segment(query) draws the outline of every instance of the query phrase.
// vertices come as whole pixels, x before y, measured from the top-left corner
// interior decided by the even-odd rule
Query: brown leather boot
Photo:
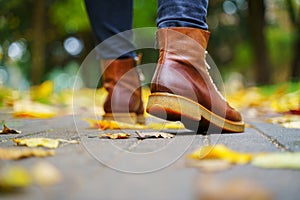
[[[112,120],[134,124],[139,123],[143,124],[145,122],[144,115],[144,109],[142,100],[141,95],[141,88],[139,76],[136,70],[136,61],[132,58],[124,58],[126,59],[106,60],[102,60],[101,64],[103,71],[103,75],[102,79],[104,88],[108,91],[108,95],[104,104],[104,109],[105,113],[102,120]]]
[[[153,115],[170,120],[177,121],[181,121],[189,128],[200,131],[206,131],[210,125],[223,131],[236,132],[244,132],[244,123],[240,114],[229,105],[216,88],[208,72],[205,59],[205,53],[210,33],[204,30],[194,28],[178,27],[172,28],[162,28],[157,31],[157,38],[160,50],[159,60],[151,85],[151,92],[146,111]]]

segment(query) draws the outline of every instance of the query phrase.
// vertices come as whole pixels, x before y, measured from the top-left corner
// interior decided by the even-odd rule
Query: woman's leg
[[[206,22],[207,8],[208,4],[208,0],[158,0],[158,9],[157,24],[158,28],[175,27],[189,27],[198,28],[206,30],[208,29]]]
[[[180,120],[189,128],[196,130],[205,131],[209,128],[210,124],[222,130],[232,132],[243,132],[244,126],[241,115],[229,105],[222,95],[218,91],[209,75],[205,58],[206,49],[210,33],[207,30],[206,17],[208,0],[158,0],[158,11],[157,26],[158,24],[157,38],[160,50],[159,60],[151,85],[151,94],[148,101],[147,110],[151,114],[161,117],[167,116],[167,120]]]
[[[109,92],[103,106],[105,113],[102,118],[105,120],[113,120],[131,123],[144,123],[144,119],[143,115],[144,111],[143,103],[141,97],[141,90],[139,77],[135,67],[136,66],[135,55],[133,51],[135,48],[132,42],[132,30],[133,0],[85,0],[87,10],[93,30],[100,44],[97,48],[98,55],[100,56],[102,69],[102,77],[103,87]]]
[[[133,2],[133,0],[85,0],[86,7],[92,28],[97,38],[99,43],[102,43],[97,50],[98,50],[100,57],[104,59],[110,59],[123,58],[134,57],[134,53],[128,50],[134,49],[134,45],[131,40],[132,38],[130,31],[125,34],[118,34],[120,33],[132,29]],[[112,37],[113,36],[114,40],[106,40],[111,37]]]

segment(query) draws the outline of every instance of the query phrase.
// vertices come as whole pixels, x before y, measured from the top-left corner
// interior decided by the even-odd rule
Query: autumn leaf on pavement
[[[272,100],[270,104],[271,108],[275,110],[277,112],[284,112],[295,111],[299,109],[300,109],[300,90],[290,93],[288,93],[276,96]]]
[[[274,200],[274,193],[267,188],[263,187],[259,182],[254,181],[248,178],[246,179],[242,177],[237,178],[233,179],[228,178],[225,180],[221,180],[223,179],[209,177],[205,179],[200,179],[196,184],[196,195],[198,200],[256,200]]]
[[[226,97],[229,103],[234,107],[239,110],[244,110],[244,113],[250,116],[254,115],[264,115],[269,112],[271,113],[276,112],[281,113],[285,113],[287,112],[295,114],[300,113],[300,96],[299,83],[284,83],[282,84],[265,86],[261,87],[253,87],[241,89],[240,90],[229,93]]]
[[[55,152],[52,150],[48,150],[33,148],[34,149],[22,148],[0,148],[0,160],[15,160],[30,157],[42,157],[51,156],[55,155]]]
[[[0,171],[0,191],[8,191],[25,188],[29,186],[30,185],[32,181],[30,177],[30,175],[23,167],[17,166],[8,166],[10,167],[6,167]]]
[[[144,132],[136,131],[137,136],[138,134],[138,139],[154,138],[172,138],[176,135],[164,132]]]
[[[186,163],[186,166],[189,167],[197,168],[205,172],[213,172],[226,170],[232,167],[232,164],[228,162],[223,160],[209,159],[205,160],[201,160],[201,162],[200,162],[197,160],[193,160],[189,159]]]
[[[49,186],[54,185],[62,181],[62,175],[60,171],[53,165],[49,163],[44,161],[40,161],[33,166],[31,170],[31,173],[34,183],[40,186]]]
[[[43,103],[50,103],[53,95],[54,89],[54,83],[51,81],[47,80],[39,85],[32,86],[30,89],[30,96],[33,101],[35,101]]]
[[[19,118],[51,118],[57,115],[58,113],[57,108],[47,105],[36,102],[31,101],[27,100],[20,100],[22,101],[17,101],[14,103],[13,112],[13,116]]]
[[[183,124],[181,122],[177,121],[176,122],[172,122],[156,123],[151,123],[145,128],[150,129],[158,130],[169,129],[183,129],[185,128]]]
[[[229,149],[224,145],[220,144],[218,144],[214,146],[208,145],[196,150],[187,156],[188,158],[200,160],[207,159],[218,159],[226,161],[233,164],[245,164],[250,162],[252,158],[252,154],[246,153],[237,152]]]
[[[0,134],[19,134],[22,132],[20,131],[8,128],[4,123],[3,128],[4,129],[0,130]]]
[[[86,120],[90,125],[91,128],[95,128],[103,130],[107,130],[122,129],[143,129],[144,127],[143,125],[135,124],[136,125],[131,124],[114,121],[102,120],[86,119]]]
[[[68,140],[60,139],[42,138],[23,138],[21,139],[13,139],[13,142],[20,146],[35,147],[40,147],[38,146],[49,148],[57,148],[61,142],[64,143],[78,144],[79,142],[76,140]]]
[[[54,185],[62,181],[62,175],[58,169],[50,163],[44,161],[40,161],[32,166],[30,171],[20,166],[11,165],[7,165],[0,169],[0,191],[7,192],[15,192],[16,190],[25,188],[33,184],[35,184],[41,187]]]
[[[126,139],[130,137],[132,135],[128,133],[107,133],[105,134],[101,134],[97,137],[101,138],[116,139]]]
[[[296,128],[300,129],[300,116],[296,115],[283,115],[283,116],[266,119],[268,120],[266,121],[274,124],[278,124],[286,128]]]
[[[266,168],[270,168],[277,169],[275,168],[286,169],[295,169],[300,170],[300,152],[285,152],[281,153],[271,153],[261,154],[254,157],[251,164],[257,167]]]
[[[174,122],[156,123],[151,123],[148,125],[134,124],[130,124],[121,122],[104,120],[86,119],[85,119],[89,124],[91,128],[94,128],[104,130],[124,129],[132,129],[130,130],[136,129],[140,129],[138,130],[145,129],[152,129],[156,130],[169,129],[183,129],[185,128],[183,124],[178,122]]]

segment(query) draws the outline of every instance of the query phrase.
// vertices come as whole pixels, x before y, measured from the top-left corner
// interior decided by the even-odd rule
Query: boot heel
[[[200,121],[201,119],[202,113],[200,109],[196,106],[194,102],[184,97],[168,93],[154,93],[149,96],[147,107],[146,110],[148,113],[163,119],[174,121],[181,121],[182,117],[188,117],[195,121]]]

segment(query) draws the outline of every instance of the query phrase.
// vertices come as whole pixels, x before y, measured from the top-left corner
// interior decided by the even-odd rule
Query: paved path
[[[243,180],[247,182],[252,182],[255,186],[272,193],[275,199],[295,200],[299,199],[300,191],[300,171],[286,170],[270,170],[257,168],[250,165],[234,166],[227,170],[208,174],[186,166],[185,154],[206,143],[223,143],[233,150],[251,152],[263,152],[300,151],[300,131],[295,129],[286,129],[275,125],[258,122],[252,122],[253,128],[247,128],[244,134],[229,134],[204,136],[185,131],[178,133],[174,139],[155,139],[139,140],[135,138],[123,140],[110,140],[94,138],[100,131],[88,129],[88,124],[77,119],[76,127],[72,116],[43,120],[13,119],[10,114],[0,114],[0,119],[6,120],[7,124],[16,129],[22,130],[22,135],[0,135],[0,147],[7,147],[16,146],[8,139],[16,137],[43,137],[73,139],[81,139],[81,145],[68,144],[56,149],[56,155],[52,157],[42,158],[57,167],[63,173],[63,181],[58,185],[46,187],[31,186],[23,191],[15,193],[0,194],[1,199],[29,199],[33,200],[48,199],[101,199],[105,200],[116,199],[128,200],[143,199],[165,199],[176,200],[205,199],[205,192],[213,190],[217,193],[234,181],[242,184]],[[17,164],[29,168],[42,159],[40,158],[30,158],[16,161],[1,161],[0,164]],[[136,174],[127,172],[135,172]]]

